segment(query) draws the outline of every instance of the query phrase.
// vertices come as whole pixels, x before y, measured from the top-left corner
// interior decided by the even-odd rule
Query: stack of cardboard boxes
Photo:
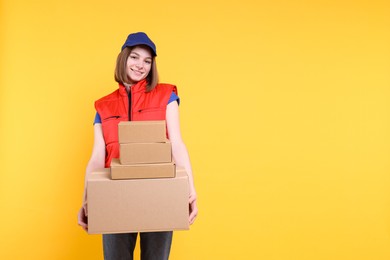
[[[120,159],[113,159],[111,165],[111,173],[112,179],[125,179],[148,178],[170,178],[175,177],[175,165],[172,161],[171,144],[166,137],[166,128],[165,121],[123,121],[118,124],[118,131],[120,150]]]
[[[118,130],[120,153],[120,158],[111,160],[111,169],[102,169],[87,175],[88,221],[88,234],[165,231],[189,229],[188,218],[189,214],[188,203],[188,196],[189,190],[187,174],[183,168],[176,167],[172,159],[171,144],[166,138],[166,130],[165,121],[130,121],[118,123]]]

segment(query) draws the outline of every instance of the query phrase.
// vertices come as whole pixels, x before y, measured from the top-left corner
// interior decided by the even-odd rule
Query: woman
[[[190,225],[194,222],[198,212],[197,205],[197,199],[189,156],[185,145],[182,140],[180,131],[178,106],[179,100],[175,86],[168,84],[158,84],[158,76],[155,59],[156,55],[156,46],[145,33],[140,32],[129,35],[118,56],[115,71],[115,79],[119,84],[119,88],[112,93],[96,101],[95,106],[97,111],[94,124],[94,142],[92,154],[86,169],[87,174],[96,169],[110,166],[111,158],[119,158],[119,150],[117,126],[120,121],[131,120],[166,120],[168,136],[172,146],[172,153],[176,164],[185,167],[189,177],[190,192],[189,197],[189,206],[190,210],[189,221]],[[151,260],[168,259],[172,240],[172,231],[166,232],[156,232],[140,233],[141,260]],[[137,237],[137,232],[127,234],[103,234],[104,259],[133,259],[133,253]],[[87,231],[87,198],[85,189],[83,200],[83,205],[78,214],[78,223]]]

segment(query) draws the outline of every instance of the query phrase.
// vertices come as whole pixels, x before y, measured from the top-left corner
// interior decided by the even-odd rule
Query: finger
[[[196,216],[197,218],[198,212],[197,207],[194,205],[195,206],[191,205],[190,207],[190,211],[189,220],[190,225],[194,223]]]
[[[189,219],[192,219],[196,217],[198,212],[196,211],[198,210],[195,210],[191,212],[189,217],[191,218]]]
[[[189,219],[189,223],[191,226],[194,222],[197,216],[197,213],[194,212],[190,215]]]
[[[197,197],[196,199],[196,196],[194,196],[190,195],[189,199],[189,203],[192,204],[195,200],[196,202]]]
[[[85,230],[87,233],[88,229],[88,226],[82,226],[83,230]]]
[[[88,210],[87,205],[86,203],[83,207],[85,216],[88,216]]]
[[[88,228],[87,227],[87,224],[83,222],[80,222],[79,220],[78,225],[80,226],[84,229]]]
[[[80,221],[78,222],[79,226],[80,226],[86,231],[88,231],[88,224],[84,222]]]

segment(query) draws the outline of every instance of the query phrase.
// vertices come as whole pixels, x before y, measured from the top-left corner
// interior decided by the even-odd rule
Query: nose
[[[143,68],[144,65],[142,61],[140,61],[136,63],[136,67],[139,68]]]

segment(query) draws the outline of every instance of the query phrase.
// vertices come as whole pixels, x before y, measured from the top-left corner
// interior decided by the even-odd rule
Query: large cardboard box
[[[120,233],[135,232],[148,232],[178,230],[185,230],[189,229],[189,221],[188,223],[189,211],[188,200],[189,190],[188,177],[184,169],[177,167],[175,178],[153,179],[117,180],[110,180],[110,168],[103,169],[87,174],[88,223],[88,234],[95,234]]]
[[[172,161],[171,143],[169,141],[162,143],[130,143],[120,144],[120,164],[128,164],[151,163],[167,163]]]
[[[160,121],[121,121],[118,125],[118,129],[119,143],[147,143],[166,142],[166,125],[164,120]]]
[[[120,164],[119,159],[115,158],[111,160],[111,179],[133,179],[156,178],[171,178],[175,177],[175,165],[173,162],[167,163],[140,164],[126,165]]]

